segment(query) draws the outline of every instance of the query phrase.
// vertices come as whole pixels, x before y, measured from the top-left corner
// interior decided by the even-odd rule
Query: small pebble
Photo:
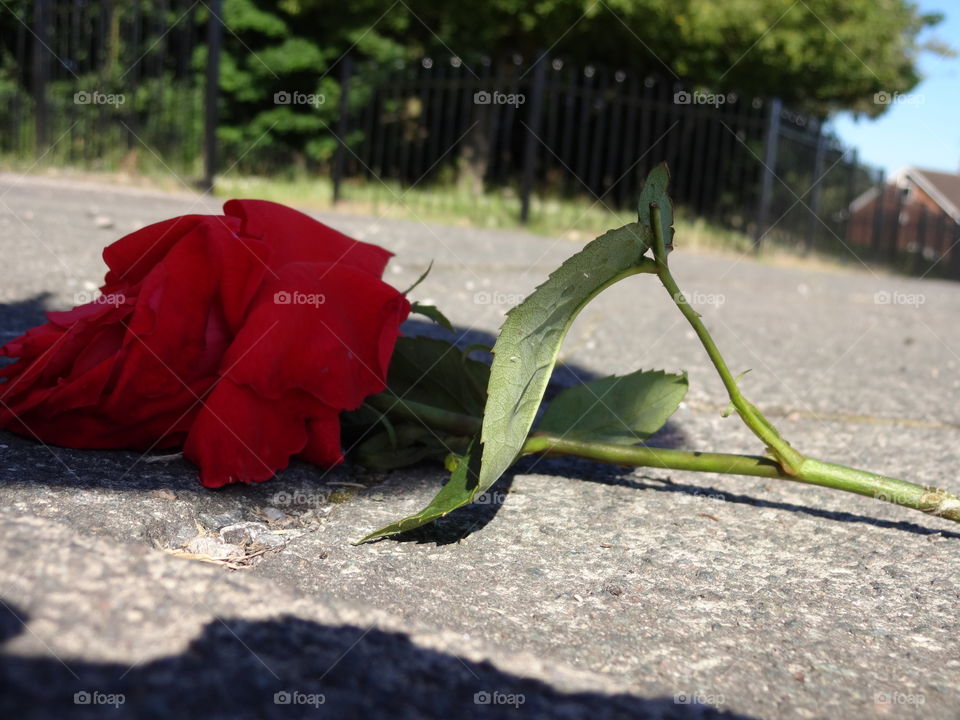
[[[269,506],[264,508],[260,511],[260,515],[266,519],[269,523],[279,523],[285,520],[288,516],[286,513],[279,509],[274,507]]]
[[[245,554],[242,548],[236,545],[224,543],[214,538],[202,536],[198,536],[189,541],[184,548],[190,553],[208,557],[212,559],[221,560],[240,558],[244,557]]]
[[[219,532],[220,537],[223,542],[240,545],[245,545],[253,543],[257,538],[268,530],[267,526],[261,523],[249,522],[241,522],[222,527]]]
[[[224,527],[236,523],[238,518],[228,514],[222,514],[200,513],[197,517],[198,523],[207,530],[213,532],[217,532]]]
[[[257,548],[267,548],[269,549],[280,548],[286,545],[286,542],[282,536],[272,533],[266,532],[257,536],[254,542],[254,546]]]

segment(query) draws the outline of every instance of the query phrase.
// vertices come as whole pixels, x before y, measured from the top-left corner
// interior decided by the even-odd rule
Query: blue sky
[[[884,168],[888,173],[906,165],[951,172],[960,172],[960,57],[944,59],[926,53],[921,56],[920,65],[923,81],[902,102],[895,104],[882,116],[873,120],[866,118],[855,120],[850,113],[838,114],[832,122],[833,129],[846,145],[858,148],[861,161]],[[957,47],[960,36],[960,4],[953,0],[922,0],[919,4],[924,12],[939,11],[945,15],[944,21],[934,29],[926,32]]]

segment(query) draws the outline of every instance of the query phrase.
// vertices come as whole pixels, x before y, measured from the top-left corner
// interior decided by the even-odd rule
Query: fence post
[[[780,130],[780,123],[782,104],[780,98],[771,98],[770,103],[764,142],[764,154],[760,195],[757,210],[757,219],[754,242],[754,249],[759,251],[768,225],[776,163]]]
[[[908,269],[908,273],[915,274],[918,270],[918,258],[924,256],[927,245],[927,235],[928,213],[926,205],[920,203],[919,207],[916,226],[916,233],[913,253],[911,251],[908,256],[909,262]]]
[[[826,149],[826,140],[823,130],[823,120],[818,119],[815,154],[813,172],[813,185],[810,210],[810,223],[807,235],[803,243],[803,252],[808,252],[813,248],[815,239],[819,232],[820,226],[820,215],[822,196],[821,174],[822,176]]]
[[[547,60],[546,53],[537,53],[538,60],[534,70],[529,120],[524,148],[523,164],[521,186],[521,206],[520,219],[525,225],[529,221],[530,198],[533,190],[538,151],[540,129],[542,122],[542,114],[545,91]]]
[[[883,236],[885,193],[886,185],[884,173],[881,171],[878,177],[878,194],[875,208],[872,231],[872,248],[874,259],[880,259]]]
[[[49,46],[47,37],[48,21],[47,4],[48,0],[35,0],[34,6],[33,31],[34,39],[32,51],[32,81],[35,106],[34,110],[35,130],[35,152],[39,156],[46,151],[48,140],[48,110],[46,89],[49,65],[46,53]]]
[[[847,167],[846,190],[846,203],[844,208],[843,221],[843,236],[849,244],[852,242],[851,232],[850,228],[851,214],[850,208],[852,204],[857,197],[856,193],[858,161],[858,156],[856,148],[851,150],[851,157],[849,165]]]
[[[943,251],[949,255],[947,259],[949,270],[949,277],[956,280],[960,280],[960,251],[956,243],[960,242],[960,223],[957,222],[950,218],[950,224],[953,230],[952,234],[947,237],[946,242],[940,245],[949,249]],[[946,214],[941,213],[941,224],[945,224],[947,219]],[[940,236],[944,235],[941,231]]]
[[[898,187],[895,198],[895,206],[894,206],[892,235],[888,251],[889,262],[895,266],[900,256],[900,249],[899,245],[901,230],[901,217],[903,212],[905,191]]]
[[[204,178],[202,182],[204,192],[213,192],[217,167],[217,134],[218,116],[220,51],[222,42],[222,0],[211,0],[208,8],[210,15],[207,28],[207,54],[205,100],[204,139]]]
[[[341,59],[339,114],[337,125],[338,144],[334,152],[332,172],[333,194],[333,203],[337,203],[341,198],[341,185],[343,177],[346,151],[346,137],[349,130],[349,95],[352,72],[352,56],[348,54]]]

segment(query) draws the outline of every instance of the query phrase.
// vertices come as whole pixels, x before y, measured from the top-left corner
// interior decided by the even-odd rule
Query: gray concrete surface
[[[299,463],[263,486],[204,490],[184,460],[144,458],[135,452],[69,452],[0,432],[0,704],[0,715],[32,717],[543,717],[960,718],[959,586],[960,526],[870,499],[784,482],[665,471],[617,469],[580,461],[527,459],[495,487],[490,504],[470,506],[405,539],[355,547],[349,541],[424,504],[445,478],[431,465],[380,475],[346,465],[329,472]],[[742,385],[798,448],[812,455],[957,490],[960,285],[852,271],[770,266],[748,258],[685,252],[681,235],[672,263],[735,371],[753,368]],[[101,282],[101,247],[125,231],[171,215],[217,207],[211,200],[0,174],[0,335],[8,340]],[[671,446],[739,452],[762,450],[734,418],[723,419],[724,390],[663,289],[644,276],[610,289],[576,321],[565,349],[559,382],[642,367],[690,370],[689,399],[656,441]],[[437,301],[470,341],[492,338],[506,309],[576,248],[573,244],[516,233],[458,229],[365,217],[322,215],[329,224],[398,253],[388,278],[402,288],[433,258],[435,270],[415,295]],[[83,690],[94,700],[126,700],[122,706],[73,703]],[[476,704],[474,695],[485,692],[503,704]],[[293,703],[276,705],[273,694],[286,691]],[[202,561],[216,548],[220,563]]]

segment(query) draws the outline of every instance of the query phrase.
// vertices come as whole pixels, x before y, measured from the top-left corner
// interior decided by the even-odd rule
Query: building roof
[[[908,166],[899,170],[891,176],[890,182],[899,184],[905,180],[913,182],[931,197],[943,211],[956,221],[960,223],[960,174],[948,173],[917,168]]]

